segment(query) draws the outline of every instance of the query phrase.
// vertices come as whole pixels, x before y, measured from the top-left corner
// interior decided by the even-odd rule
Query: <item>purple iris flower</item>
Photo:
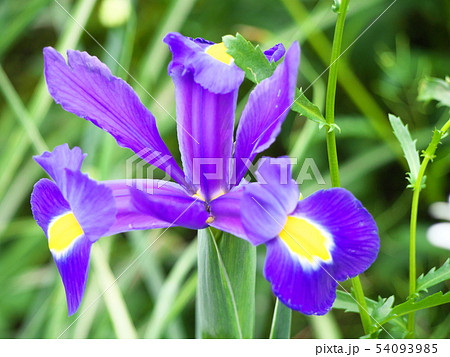
[[[49,93],[64,109],[90,121],[113,136],[119,145],[131,149],[150,164],[159,168],[171,176],[177,183],[155,180],[140,180],[131,185],[125,180],[96,183],[79,172],[83,155],[78,148],[71,150],[66,146],[56,148],[53,153],[45,153],[36,159],[56,182],[43,179],[37,183],[32,198],[33,214],[49,239],[49,245],[65,285],[70,315],[77,310],[85,289],[91,244],[103,236],[131,230],[179,226],[201,230],[209,225],[243,238],[246,234],[240,220],[240,202],[243,192],[243,185],[239,185],[256,154],[268,148],[274,141],[293,101],[295,92],[300,50],[296,41],[289,49],[271,77],[260,82],[252,91],[239,121],[233,155],[233,132],[238,90],[245,73],[237,67],[223,44],[217,44],[201,39],[194,40],[176,33],[170,33],[164,39],[174,56],[169,66],[169,73],[175,85],[178,137],[184,172],[180,168],[159,135],[154,117],[143,105],[136,94],[126,82],[112,75],[106,65],[84,52],[68,50],[68,64],[54,48],[44,48],[45,72]],[[279,61],[284,54],[284,47],[279,43],[266,54],[269,61]],[[72,196],[68,194],[64,179],[68,174],[77,176],[71,182]],[[96,211],[105,212],[107,219]]]
[[[258,183],[252,183],[245,186],[241,204],[241,213],[242,223],[248,239],[254,245],[265,244],[267,248],[264,275],[269,282],[275,295],[286,305],[305,314],[323,315],[330,310],[336,297],[337,282],[357,276],[366,270],[376,259],[379,249],[379,238],[376,223],[370,214],[350,192],[341,188],[334,188],[318,191],[306,198],[299,200],[300,195],[297,183],[291,179],[290,163],[288,158],[263,158],[262,163],[257,172]]]

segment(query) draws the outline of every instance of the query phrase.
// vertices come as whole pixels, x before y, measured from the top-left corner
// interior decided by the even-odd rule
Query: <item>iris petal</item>
[[[292,252],[284,242],[279,238],[275,238],[266,244],[267,250],[264,272],[264,276],[271,284],[272,289],[274,293],[284,304],[293,309],[305,314],[323,315],[327,313],[331,308],[336,296],[336,292],[337,282],[327,273],[328,267],[313,269],[304,268],[301,263],[296,254]]]
[[[83,236],[73,242],[75,243],[62,253],[56,253],[52,250],[52,254],[64,285],[68,307],[69,316],[75,313],[78,309],[81,303],[85,291],[89,269],[90,253],[92,242]]]
[[[234,120],[237,99],[238,89],[243,79],[243,72],[234,65],[228,65],[214,58],[205,52],[214,45],[205,46],[179,34],[168,34],[165,39],[172,52],[173,59],[169,67],[169,74],[173,79],[175,86],[177,117],[177,130],[184,171],[187,179],[207,201],[229,190],[229,182],[230,162],[232,157]],[[204,77],[213,75],[214,83]],[[221,83],[228,83],[222,89],[217,86]]]
[[[284,60],[276,69],[273,75],[259,83],[251,93],[247,104],[242,114],[237,131],[235,154],[236,164],[236,180],[232,181],[239,183],[247,170],[245,162],[252,162],[257,153],[259,153],[268,148],[274,141],[281,129],[281,125],[285,118],[294,99],[299,61],[300,50],[298,45],[295,41],[287,52]]]
[[[298,204],[296,209],[292,214],[294,217],[305,218],[319,226],[324,228],[332,237],[334,245],[332,252],[333,264],[332,272],[335,279],[342,281],[354,277],[368,269],[375,260],[379,250],[380,243],[376,223],[370,214],[354,196],[347,190],[340,188],[333,188],[326,190],[321,190],[302,200]]]
[[[143,105],[134,91],[125,81],[112,75],[109,69],[97,57],[91,56],[84,52],[68,50],[68,65],[62,56],[53,48],[47,47],[44,51],[46,81],[50,95],[66,110],[78,116],[86,119],[112,135],[117,141],[120,146],[129,148],[142,158],[151,164],[165,171],[180,183],[184,183],[184,176],[158,133],[154,116]]]
[[[232,234],[243,239],[248,239],[243,226],[241,218],[241,213],[242,197],[245,189],[241,186],[235,190],[227,193],[215,199],[209,203],[211,214],[214,219],[209,225],[213,227]]]
[[[133,187],[130,188],[132,203],[140,213],[147,216],[149,221],[155,221],[157,225],[163,224],[164,227],[172,227],[181,226],[192,229],[200,229],[208,227],[206,222],[209,216],[203,201],[186,193],[181,186],[174,185],[167,185],[164,190],[152,190],[150,191],[145,188],[138,189]]]
[[[264,54],[269,61],[270,62],[276,62],[281,59],[284,55],[286,51],[284,45],[281,43],[276,44],[276,45],[265,51],[264,50]]]
[[[84,154],[79,147],[69,148],[68,144],[58,145],[52,152],[45,152],[38,156],[33,157],[36,162],[45,170],[52,179],[60,185],[64,183],[65,168],[75,171],[80,170],[83,161],[87,154]]]
[[[241,217],[243,226],[249,241],[255,245],[265,243],[279,234],[282,230],[287,220],[287,213],[282,205],[264,185],[255,183],[246,185],[243,197],[241,203]]]

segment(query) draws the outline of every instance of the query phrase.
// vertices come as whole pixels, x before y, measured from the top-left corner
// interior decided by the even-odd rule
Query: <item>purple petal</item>
[[[244,191],[244,187],[239,187],[239,188],[223,195],[215,199],[209,203],[211,214],[214,219],[210,224],[210,226],[229,233],[233,234],[233,235],[247,240],[247,236],[242,224],[241,215],[241,211],[242,199]]]
[[[265,157],[261,157],[256,175],[259,184],[264,186],[265,189],[271,192],[275,199],[277,199],[283,207],[286,213],[291,213],[296,207],[300,197],[300,195],[297,183],[292,178],[292,171],[291,162],[288,157],[273,158]]]
[[[142,230],[160,228],[165,228],[178,225],[170,221],[165,220],[158,215],[154,215],[152,212],[146,213],[136,208],[133,202],[132,188],[157,195],[166,196],[185,196],[187,193],[182,187],[174,183],[160,180],[130,180],[118,180],[114,181],[107,181],[101,182],[106,186],[111,189],[116,203],[117,212],[116,217],[116,221],[109,231],[106,235],[110,235],[135,230]]]
[[[52,252],[53,257],[61,277],[65,290],[68,307],[69,316],[75,313],[78,309],[81,303],[85,290],[88,276],[89,268],[90,253],[92,242],[84,236],[80,236],[68,250],[62,254]]]
[[[347,190],[340,188],[334,188],[326,190],[321,190],[306,198],[300,201],[292,216],[304,218],[326,230],[332,238],[334,245],[332,250],[333,268],[333,275],[337,280],[342,281],[356,276],[364,272],[376,259],[380,245],[377,226],[374,220],[370,214],[354,196]]]
[[[322,315],[327,313],[331,308],[336,296],[336,291],[337,283],[328,273],[327,269],[329,269],[327,265],[322,266],[317,269],[310,269],[303,267],[298,258],[279,237],[266,243],[267,248],[267,252],[264,270],[264,276],[271,284],[272,289],[275,295],[287,306],[304,314],[313,315]]]
[[[265,55],[269,61],[270,62],[276,62],[281,59],[284,55],[286,51],[284,46],[281,42],[277,44],[264,52]]]
[[[48,238],[48,227],[50,223],[54,218],[70,211],[71,209],[69,204],[65,199],[56,184],[48,179],[40,179],[35,185],[31,197],[31,207],[34,218],[47,236]]]
[[[238,87],[226,94],[214,94],[195,82],[193,72],[177,68],[170,72],[175,85],[178,131],[178,137],[184,170],[186,174],[187,181],[191,182],[196,189],[207,201],[228,190],[229,182],[230,162],[232,158],[234,119],[238,91]]]
[[[247,170],[245,163],[247,161],[251,162],[257,154],[268,148],[274,141],[281,129],[281,126],[294,100],[299,60],[300,49],[297,42],[294,42],[288,51],[283,62],[276,69],[273,75],[259,83],[251,93],[247,104],[242,114],[237,131],[235,152],[236,164],[236,175],[237,179],[232,182],[240,182],[242,178]]]
[[[46,47],[44,51],[46,81],[50,95],[66,110],[90,121],[113,136],[120,146],[132,149],[137,155],[151,164],[165,171],[180,183],[184,183],[184,176],[158,133],[154,117],[143,105],[134,91],[125,81],[112,75],[108,67],[96,58],[84,52],[70,50],[67,52],[69,65],[67,65],[63,57],[54,48]]]
[[[272,239],[280,233],[286,223],[288,215],[283,206],[266,187],[268,185],[261,185],[257,183],[249,184],[244,187],[244,193],[241,202],[241,220],[248,239],[254,245],[258,245],[266,242]]]
[[[223,94],[235,91],[241,84],[245,76],[244,72],[233,63],[229,64],[217,60],[205,52],[206,49],[204,41],[193,40],[178,33],[168,33],[163,41],[168,45],[173,56],[171,63],[169,65],[169,76],[175,71],[181,74],[185,71],[189,71],[193,75],[194,81],[212,93]]]
[[[116,220],[116,208],[115,201],[113,197],[111,189],[102,184],[98,183],[79,171],[71,171],[66,169],[65,176],[66,183],[63,195],[69,203],[72,210],[76,218],[88,239],[94,242],[107,233]]]
[[[209,216],[204,202],[197,197],[192,196],[188,194],[179,186],[168,186],[163,190],[149,190],[145,188],[140,188],[130,187],[130,190],[132,203],[139,212],[148,216],[150,220],[157,220],[157,222],[164,222],[167,227],[181,226],[192,229],[201,229],[207,227],[206,221]]]
[[[39,156],[33,156],[34,160],[44,169],[53,180],[59,184],[62,183],[66,168],[75,171],[79,171],[83,161],[87,154],[83,154],[82,150],[78,147],[70,149],[67,143],[58,146],[51,152],[45,152]]]

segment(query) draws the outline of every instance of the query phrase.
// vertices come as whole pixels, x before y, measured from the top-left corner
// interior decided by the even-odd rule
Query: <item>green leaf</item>
[[[440,283],[446,280],[450,279],[450,257],[441,267],[437,269],[434,267],[425,275],[422,274],[417,280],[417,285],[416,292],[418,293],[422,291],[427,291],[427,289]]]
[[[197,336],[203,338],[252,338],[254,330],[255,304],[256,249],[249,243],[226,233],[215,233],[210,229],[199,230],[198,237],[198,272],[197,305],[196,317],[197,321]]]
[[[316,105],[309,101],[307,97],[304,94],[301,89],[296,88],[295,99],[294,103],[291,107],[291,110],[298,113],[315,122],[319,124],[319,128],[322,128],[324,126],[332,130],[337,127],[340,131],[339,127],[335,124],[331,126],[327,123],[320,110]]]
[[[251,42],[246,40],[243,36],[238,33],[237,32],[236,37],[229,35],[223,37],[223,41],[229,55],[233,57],[235,64],[245,72],[246,78],[255,83],[259,83],[272,75],[276,67],[276,63],[270,63],[259,46],[253,46]]]
[[[420,161],[419,154],[416,148],[416,140],[413,140],[408,130],[408,126],[403,124],[400,118],[393,115],[389,113],[389,120],[392,127],[395,135],[400,143],[409,167],[410,171],[407,175],[408,175],[408,181],[410,182],[410,186],[413,186],[416,182],[420,167]]]
[[[419,85],[419,89],[418,100],[428,102],[432,100],[438,101],[438,106],[445,106],[450,107],[450,78],[448,77],[444,80],[437,78],[426,78],[421,81]]]
[[[291,321],[292,313],[291,309],[285,306],[277,297],[274,310],[272,323],[271,327],[270,336],[271,339],[289,339],[291,330]]]
[[[336,298],[333,305],[333,309],[342,309],[346,312],[352,312],[359,313],[358,305],[354,297],[350,293],[338,290],[336,292]],[[373,300],[366,298],[366,302],[369,314],[374,308],[377,304],[377,302]]]
[[[418,301],[411,299],[405,302],[394,307],[391,312],[384,320],[380,322],[382,324],[396,317],[405,315],[411,312],[417,311],[445,304],[450,302],[450,292],[443,294],[442,292],[438,292],[425,298]]]
[[[379,297],[377,303],[373,308],[371,312],[371,317],[376,321],[381,321],[387,317],[391,313],[395,298],[394,296],[390,296],[389,298],[383,298]]]

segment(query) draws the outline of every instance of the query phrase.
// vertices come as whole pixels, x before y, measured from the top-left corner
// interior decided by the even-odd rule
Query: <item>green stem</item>
[[[442,130],[435,129],[431,142],[427,148],[423,153],[424,158],[421,164],[417,178],[413,188],[413,194],[411,211],[410,232],[410,252],[409,287],[409,299],[414,298],[416,291],[416,233],[419,198],[425,172],[429,162],[433,160],[438,144],[445,133],[450,127],[450,118],[441,129]],[[411,312],[408,316],[408,338],[414,338],[415,322],[415,313]]]
[[[343,0],[341,4],[336,23],[334,37],[332,46],[331,61],[329,73],[326,100],[326,122],[330,124],[326,134],[329,165],[330,170],[331,182],[333,187],[340,187],[339,169],[336,142],[335,131],[332,126],[334,123],[335,101],[336,90],[338,70],[338,61],[340,56],[343,32],[349,0]],[[352,283],[360,314],[363,327],[366,334],[370,333],[370,328],[371,322],[370,317],[367,311],[367,307],[361,283],[358,276],[352,279]]]

